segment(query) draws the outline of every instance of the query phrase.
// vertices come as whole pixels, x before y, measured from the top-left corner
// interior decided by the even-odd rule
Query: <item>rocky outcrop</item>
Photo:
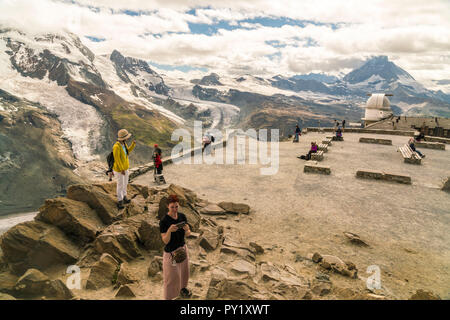
[[[161,251],[165,245],[162,240],[160,232],[159,223],[156,217],[152,215],[148,215],[148,218],[142,221],[139,227],[138,232],[138,236],[140,241],[147,250],[154,250]]]
[[[117,275],[119,271],[119,262],[110,255],[105,253],[101,257],[99,261],[91,268],[89,276],[86,283],[86,289],[90,289],[97,290],[102,288],[111,286],[115,283],[117,279]]]
[[[101,220],[106,224],[110,224],[114,221],[118,214],[117,201],[111,194],[105,193],[103,189],[97,186],[89,185],[74,185],[69,187],[67,194],[67,198],[78,201],[83,202],[89,205],[92,209],[96,211]]]
[[[59,264],[69,265],[75,263],[78,259],[80,255],[80,248],[74,243],[57,227],[38,221],[30,221],[16,225],[5,233],[2,237],[1,247],[3,251],[4,258],[13,272],[20,275],[30,268],[36,268],[40,270],[44,270],[49,267]]]
[[[419,289],[408,299],[411,300],[441,300],[441,298],[433,292],[420,289]]]
[[[23,276],[19,278],[15,286],[15,291],[18,296],[29,297],[36,297],[36,296],[48,298],[59,299],[70,299],[74,297],[72,293],[61,280],[50,280],[48,276],[38,270],[34,269],[29,269]]]
[[[47,199],[45,205],[40,208],[40,212],[35,219],[44,222],[54,225],[61,229],[67,236],[83,245],[94,240],[97,234],[104,226],[94,210],[89,207],[86,203],[65,198]]]
[[[322,255],[318,253],[314,253],[313,258],[312,257],[313,262],[318,263],[324,269],[333,271],[342,275],[352,278],[357,278],[357,269],[355,265],[351,262],[345,262],[338,257],[330,255]]]
[[[226,202],[221,202],[217,205],[228,213],[235,214],[249,214],[250,208],[247,204],[240,203]]]

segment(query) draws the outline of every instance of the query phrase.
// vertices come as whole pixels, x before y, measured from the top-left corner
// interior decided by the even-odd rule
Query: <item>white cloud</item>
[[[436,84],[431,80],[450,79],[450,2],[433,0],[423,1],[369,1],[348,1],[322,0],[291,1],[253,0],[246,1],[230,0],[226,2],[199,0],[150,0],[146,1],[128,0],[79,0],[74,4],[68,1],[46,0],[1,0],[0,5],[0,20],[2,25],[11,26],[30,32],[53,32],[65,28],[77,34],[97,54],[109,54],[114,48],[126,55],[171,65],[189,65],[207,68],[211,71],[236,75],[246,73],[264,76],[313,72],[328,72],[334,74],[350,70],[372,55],[386,55],[422,82]],[[308,24],[304,27],[286,25],[276,28],[262,26],[258,21],[250,23],[240,21],[256,17],[279,17],[320,22],[327,25]],[[221,20],[229,21],[230,25],[241,27],[234,30],[221,29],[211,36],[190,34],[188,22],[214,24]],[[92,42],[82,37],[87,35],[107,39],[102,42]],[[141,11],[146,14],[135,16],[123,14],[121,10]],[[185,13],[192,8],[196,8],[196,16]],[[339,28],[332,28],[330,23],[342,23]],[[277,41],[278,47],[271,46],[267,41]],[[197,75],[200,71],[193,71],[191,75]],[[89,5],[100,10],[90,10]],[[316,46],[308,46],[312,42]]]

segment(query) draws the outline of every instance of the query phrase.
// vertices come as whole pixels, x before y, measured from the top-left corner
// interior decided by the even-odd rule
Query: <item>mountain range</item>
[[[314,74],[289,76],[277,75],[269,78],[257,77],[249,74],[236,77],[212,73],[200,79],[186,79],[172,78],[157,72],[144,60],[125,56],[117,50],[105,55],[95,55],[75,34],[64,32],[39,35],[31,35],[15,29],[0,27],[0,175],[9,177],[0,181],[0,214],[10,212],[35,208],[46,197],[64,193],[68,184],[101,174],[105,156],[112,148],[118,129],[127,127],[139,144],[131,161],[136,165],[151,161],[152,145],[157,142],[167,154],[176,142],[171,141],[171,134],[176,127],[191,130],[193,120],[202,120],[204,128],[279,128],[282,135],[289,135],[298,122],[301,126],[316,125],[319,119],[322,125],[331,124],[335,118],[356,122],[363,116],[366,93],[385,92],[392,93],[391,102],[395,114],[437,116],[450,117],[450,96],[440,91],[428,90],[405,71],[383,56],[371,58],[365,64],[342,77]],[[19,207],[17,194],[24,183],[29,189],[21,195]]]

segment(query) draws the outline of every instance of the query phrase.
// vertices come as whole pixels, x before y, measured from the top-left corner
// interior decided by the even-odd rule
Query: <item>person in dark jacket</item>
[[[301,130],[297,124],[296,126],[295,133],[295,137],[293,141],[294,142],[299,142],[299,135],[301,135]]]
[[[412,151],[416,152],[421,158],[423,158],[426,156],[420,152],[420,151],[415,148],[415,142],[414,138],[411,137],[409,140],[408,144]]]

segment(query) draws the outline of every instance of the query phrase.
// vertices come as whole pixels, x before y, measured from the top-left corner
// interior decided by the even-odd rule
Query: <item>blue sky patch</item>
[[[99,38],[92,36],[86,36],[84,37],[94,42],[101,42],[107,40],[104,38]]]
[[[206,68],[198,67],[194,67],[189,65],[173,66],[174,65],[160,64],[152,61],[148,61],[149,65],[151,65],[163,70],[172,71],[178,70],[179,71],[186,73],[192,71],[199,71],[206,72],[209,70]]]

